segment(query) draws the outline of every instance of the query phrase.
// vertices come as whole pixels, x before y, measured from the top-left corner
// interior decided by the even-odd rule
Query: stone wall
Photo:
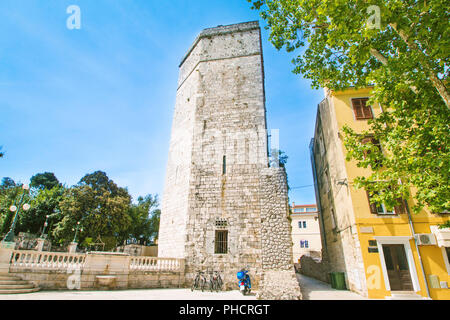
[[[329,267],[328,263],[324,260],[319,259],[315,258],[305,255],[300,258],[300,263],[298,268],[298,272],[305,275],[319,280],[325,282],[330,283],[329,272]]]
[[[186,277],[190,282],[198,269],[220,270],[225,283],[225,288],[237,288],[236,272],[245,267],[249,267],[254,285],[258,286],[260,275],[260,203],[259,198],[260,180],[259,171],[268,165],[263,68],[259,25],[256,21],[242,24],[206,29],[200,33],[180,65],[178,86],[166,176],[165,190],[163,195],[158,256],[163,257],[182,257],[186,259]],[[228,251],[224,254],[215,253],[214,243],[218,220],[227,224],[221,229],[228,230]]]
[[[266,168],[261,171],[261,221],[262,226],[261,230],[262,252],[262,284],[258,296],[259,299],[301,299],[301,294],[299,284],[296,278],[294,267],[292,260],[292,250],[291,227],[288,217],[289,213],[287,191],[287,182],[284,168]]]

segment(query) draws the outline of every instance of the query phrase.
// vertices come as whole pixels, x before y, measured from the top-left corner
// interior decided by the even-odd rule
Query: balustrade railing
[[[56,270],[82,269],[86,259],[86,254],[51,252],[43,252],[27,250],[14,250],[11,256],[10,268],[16,268]]]
[[[14,271],[22,269],[55,270],[82,270],[90,267],[86,265],[87,254],[81,253],[54,252],[27,250],[13,250],[10,259],[10,270]],[[133,271],[163,271],[184,272],[184,259],[172,258],[163,258],[143,256],[130,256],[129,259],[124,259],[123,264],[130,264],[124,268]]]
[[[130,270],[155,271],[182,271],[184,267],[184,260],[175,258],[166,258],[150,257],[138,256],[136,257],[134,256],[130,258]]]

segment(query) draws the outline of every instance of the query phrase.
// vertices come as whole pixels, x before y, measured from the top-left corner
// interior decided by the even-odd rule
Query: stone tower
[[[158,245],[158,256],[186,258],[186,280],[191,280],[196,270],[209,268],[220,271],[228,288],[236,288],[236,272],[243,267],[249,266],[253,284],[257,287],[264,278],[265,270],[282,269],[293,274],[291,240],[287,217],[288,205],[286,179],[283,169],[269,167],[265,110],[264,76],[261,38],[259,25],[257,21],[202,30],[181,61],[163,198]]]

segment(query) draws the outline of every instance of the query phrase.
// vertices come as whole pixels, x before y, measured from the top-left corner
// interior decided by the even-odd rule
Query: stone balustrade
[[[85,254],[69,253],[44,252],[40,252],[28,250],[14,250],[11,255],[10,266],[10,270],[12,271],[16,269],[30,269],[53,270],[69,270],[82,269],[86,259]]]
[[[146,257],[132,257],[130,260],[130,270],[153,271],[175,271],[175,272],[184,270],[184,259],[168,258]]]
[[[10,248],[0,247],[0,272],[8,273],[30,282],[44,290],[89,290],[163,288],[177,288],[183,286],[185,282],[185,259],[151,257],[147,256],[131,256],[125,253],[111,252],[99,252],[95,251],[85,253],[51,252],[28,250],[17,250]]]

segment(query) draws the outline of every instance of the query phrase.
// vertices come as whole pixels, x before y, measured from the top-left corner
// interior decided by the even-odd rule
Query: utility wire
[[[315,185],[313,184],[311,185],[307,185],[295,187],[291,187],[288,189],[296,189],[310,187]]]

